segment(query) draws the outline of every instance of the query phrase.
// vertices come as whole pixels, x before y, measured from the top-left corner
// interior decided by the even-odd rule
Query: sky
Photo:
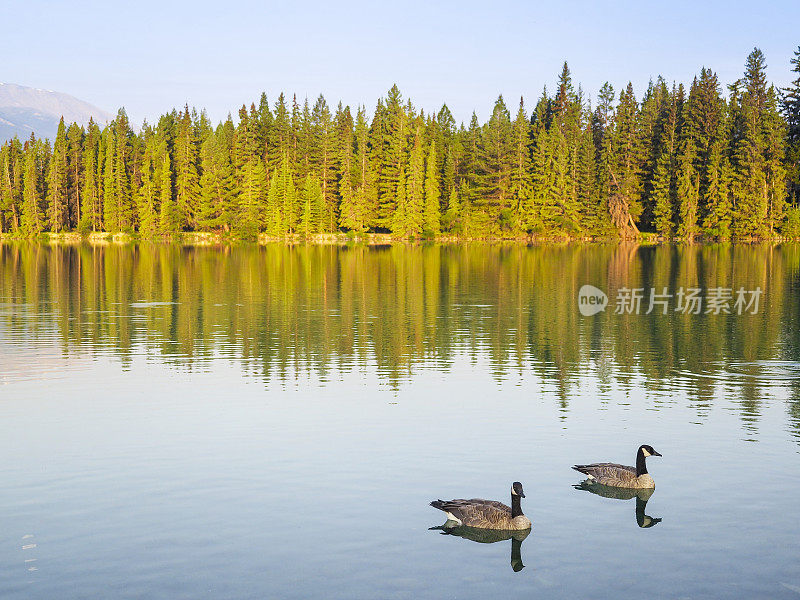
[[[546,84],[552,90],[566,59],[574,79],[593,100],[605,80],[618,91],[631,80],[639,99],[649,80],[662,74],[668,81],[689,83],[704,65],[717,72],[724,86],[740,77],[748,53],[758,45],[766,56],[769,80],[781,86],[792,80],[789,61],[800,44],[800,3],[789,0],[739,3],[731,1],[611,2],[572,0],[537,2],[417,2],[250,2],[142,0],[128,3],[0,0],[0,13],[5,23],[0,41],[0,81],[64,92],[113,112],[122,105],[137,124],[187,103],[207,112],[214,123],[259,98],[264,90],[272,103],[281,91],[314,101],[321,92],[334,109],[339,100],[353,107],[364,103],[370,112],[394,82],[418,109],[438,110],[445,101],[458,121],[468,122],[473,110],[485,121],[501,92],[513,113],[522,95],[531,108]]]

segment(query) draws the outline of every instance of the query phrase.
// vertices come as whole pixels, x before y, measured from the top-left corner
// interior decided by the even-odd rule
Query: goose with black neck
[[[647,470],[646,459],[651,456],[662,456],[659,452],[655,451],[651,445],[643,444],[637,450],[635,467],[611,463],[596,463],[581,465],[573,465],[573,469],[587,475],[589,483],[596,483],[608,486],[615,487],[641,489],[655,488],[655,482]]]

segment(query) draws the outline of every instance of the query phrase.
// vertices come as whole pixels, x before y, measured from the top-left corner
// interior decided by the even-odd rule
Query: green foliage
[[[213,231],[232,237],[256,239],[261,232],[276,236],[348,232],[390,232],[398,237],[445,234],[473,237],[539,235],[602,235],[614,233],[633,238],[641,232],[685,238],[769,237],[791,230],[800,191],[800,47],[790,63],[798,78],[781,94],[767,82],[764,56],[757,48],[748,56],[743,77],[732,85],[726,100],[715,73],[704,67],[687,89],[659,78],[649,84],[639,103],[631,83],[617,96],[609,83],[602,86],[594,110],[564,63],[551,95],[545,88],[528,117],[522,98],[513,117],[500,95],[485,123],[475,115],[459,127],[446,105],[429,115],[404,98],[396,84],[379,100],[371,117],[362,105],[354,113],[340,102],[333,114],[323,95],[311,103],[281,94],[272,106],[265,96],[213,128],[205,114],[185,106],[134,133],[123,110],[103,129],[91,121],[86,129],[61,121],[54,142],[12,140],[0,146],[0,231],[32,235],[48,230],[134,232],[146,237],[165,235],[174,240],[182,231]]]
[[[786,218],[783,224],[782,230],[781,232],[783,236],[794,239],[800,238],[800,206],[792,206],[786,210]]]

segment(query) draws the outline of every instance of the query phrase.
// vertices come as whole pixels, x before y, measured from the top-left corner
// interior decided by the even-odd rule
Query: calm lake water
[[[287,247],[182,248],[166,246],[69,247],[0,244],[0,596],[4,599],[141,598],[702,598],[799,598],[800,590],[800,246],[655,247],[602,245],[501,246]],[[437,498],[482,497],[506,501],[514,479],[525,484],[524,510],[535,525],[526,539],[483,543],[435,530],[445,516],[427,504]],[[570,465],[603,460],[633,464],[640,443],[649,443],[664,456],[647,460],[658,488],[648,500],[601,497],[573,487],[582,480]],[[608,307],[591,317],[580,314],[579,290],[589,284],[608,295]],[[696,315],[689,294],[702,302]]]

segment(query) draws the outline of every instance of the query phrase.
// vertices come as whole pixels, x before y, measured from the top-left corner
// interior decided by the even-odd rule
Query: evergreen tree
[[[205,230],[220,229],[229,232],[237,214],[235,180],[233,166],[230,159],[230,151],[226,145],[224,137],[221,132],[209,134],[201,146],[200,209],[198,216],[198,226]]]
[[[436,148],[436,140],[431,140],[426,162],[425,191],[424,211],[423,220],[423,231],[430,235],[437,235],[440,231],[440,192],[438,160]]]
[[[191,228],[196,227],[200,201],[200,187],[197,166],[197,148],[196,127],[191,116],[187,105],[178,117],[173,159],[175,201],[178,220],[178,228]]]
[[[409,157],[406,191],[404,221],[402,228],[394,232],[403,235],[419,235],[423,230],[425,218],[424,214],[425,204],[424,186],[425,174],[424,151],[422,137],[422,128],[421,119],[417,119],[414,136],[414,140]]]
[[[67,200],[69,216],[69,229],[76,229],[81,220],[82,198],[81,200],[82,184],[84,176],[83,151],[85,132],[77,123],[72,123],[67,130]]]
[[[631,82],[621,94],[614,119],[614,129],[612,137],[613,161],[610,165],[613,190],[609,199],[611,212],[616,225],[621,231],[636,230],[635,224],[642,212],[641,196],[643,187],[640,175],[644,159],[644,152],[639,126],[638,107]]]
[[[263,161],[259,155],[251,157],[242,167],[242,179],[239,185],[239,198],[238,203],[239,211],[235,224],[235,231],[242,239],[255,240],[261,228],[265,203],[266,173]],[[265,224],[273,231],[276,226],[276,217],[274,213],[267,213],[267,218],[271,220]],[[277,186],[277,177],[274,182]]]
[[[53,148],[53,153],[50,163],[47,184],[47,213],[50,230],[54,232],[60,232],[66,230],[69,225],[68,198],[67,193],[67,153],[66,130],[63,116],[59,123],[56,137]]]
[[[160,157],[160,168],[156,173],[155,178],[158,183],[159,195],[159,230],[164,234],[170,236],[176,234],[180,229],[180,218],[173,194],[171,161],[169,152],[167,152],[165,146],[161,146]]]
[[[732,186],[734,205],[732,229],[735,236],[764,236],[768,231],[768,223],[769,193],[765,161],[766,147],[764,135],[764,120],[768,94],[766,85],[765,60],[760,50],[756,48],[747,58],[744,78],[732,86],[730,103],[733,114],[733,156],[734,180]]]
[[[531,202],[531,154],[530,149],[531,137],[530,124],[525,111],[524,102],[521,97],[516,117],[513,124],[513,142],[512,167],[509,193],[511,201],[511,208],[513,217],[512,226],[513,231],[518,232],[529,228],[528,224],[538,218],[534,213],[534,208]]]
[[[796,76],[789,87],[783,89],[782,107],[786,122],[787,134],[787,179],[789,183],[791,200],[794,204],[800,201],[800,45],[794,53],[794,57],[790,59],[791,70]]]
[[[477,168],[474,177],[478,199],[472,204],[476,209],[471,216],[478,219],[477,226],[486,233],[492,233],[493,224],[499,224],[503,230],[509,231],[513,224],[513,214],[511,209],[510,194],[511,180],[513,169],[514,148],[512,126],[509,111],[500,95],[495,103],[491,117],[478,138]]]
[[[81,196],[81,215],[79,227],[86,231],[99,231],[102,227],[102,187],[100,174],[102,173],[102,155],[99,155],[99,149],[101,133],[99,127],[90,118],[84,143],[83,153],[84,173]]]
[[[697,224],[698,220],[698,209],[700,196],[699,189],[699,175],[695,168],[695,162],[697,158],[697,152],[694,138],[690,134],[685,138],[678,162],[678,179],[677,186],[679,221],[677,232],[678,236],[688,241],[692,241],[699,231]]]
[[[354,217],[352,223],[354,231],[364,231],[376,225],[375,220],[377,209],[377,194],[373,164],[370,156],[369,139],[369,126],[367,120],[365,107],[360,107],[357,113],[354,134],[356,147],[353,165],[353,180],[356,184],[353,203],[354,207],[352,213]]]
[[[21,214],[21,224],[20,228],[23,234],[31,236],[41,233],[45,227],[44,216],[40,204],[39,174],[38,170],[39,152],[35,141],[26,142],[24,153],[25,157],[23,181],[23,200]]]
[[[335,149],[333,129],[333,122],[329,107],[324,97],[319,95],[312,112],[312,132],[315,150],[312,156],[312,168],[318,175],[325,205],[325,231],[332,232],[336,229],[337,219],[337,206],[335,194],[336,185],[335,158]]]
[[[354,125],[349,107],[344,107],[339,103],[335,120],[336,166],[336,177],[340,202],[339,213],[339,227],[347,230],[358,231],[364,231],[364,216],[362,208],[363,201],[359,202],[354,190],[353,180],[354,162],[353,158],[354,134],[353,129]]]
[[[405,230],[405,177],[407,157],[408,131],[409,118],[402,103],[402,97],[398,88],[395,84],[389,91],[385,103],[379,102],[373,123],[376,138],[373,142],[376,162],[375,169],[378,179],[377,183],[378,201],[376,224],[378,228],[390,228],[395,234]]]
[[[146,125],[144,135],[146,142],[141,169],[141,182],[135,197],[139,228],[140,233],[145,236],[150,237],[155,234],[158,228],[158,201],[159,191],[155,177],[156,163],[156,149],[157,141],[155,135]]]

